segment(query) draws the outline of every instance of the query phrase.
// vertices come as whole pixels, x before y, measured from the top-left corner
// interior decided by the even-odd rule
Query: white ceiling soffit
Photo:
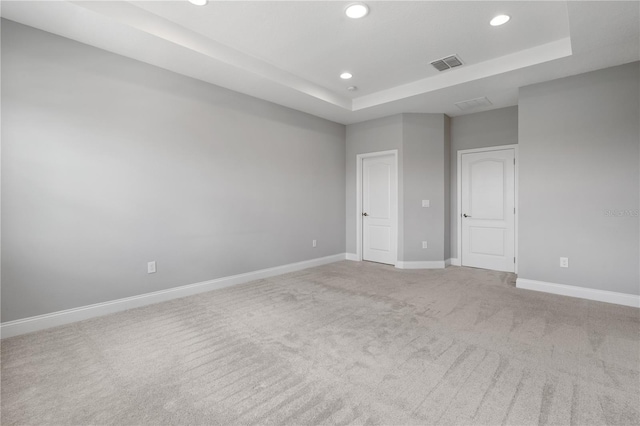
[[[186,1],[5,1],[1,1],[1,14],[5,18],[233,90],[345,124],[406,112],[445,113],[452,116],[466,114],[454,105],[463,100],[487,97],[492,104],[472,112],[517,104],[518,87],[633,61],[640,59],[640,3],[635,1],[571,2],[400,1],[368,2],[370,15],[360,20],[351,20],[342,13],[349,2],[335,1],[314,2],[296,1],[210,1],[207,6],[197,7]],[[452,54],[461,57],[465,65],[441,72],[436,71],[429,62]],[[510,14],[513,20],[501,27],[489,27],[488,20],[500,13]],[[350,80],[341,80],[337,75],[348,70],[355,76]],[[356,85],[359,90],[350,92],[347,87]]]

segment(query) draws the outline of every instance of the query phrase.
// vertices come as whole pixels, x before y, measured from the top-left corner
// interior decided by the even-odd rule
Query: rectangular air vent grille
[[[464,111],[476,108],[493,105],[486,97],[481,97],[477,98],[459,102],[455,103],[455,104],[459,109]]]
[[[442,60],[436,60],[438,61],[431,62],[431,65],[435,67],[438,71],[443,71],[451,68]]]
[[[439,71],[443,71],[460,66],[464,63],[455,55],[452,55],[447,57],[431,62],[431,65],[435,67]]]

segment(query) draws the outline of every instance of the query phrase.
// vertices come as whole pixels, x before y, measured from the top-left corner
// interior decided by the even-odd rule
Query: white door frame
[[[398,223],[398,213],[399,193],[398,189],[399,185],[398,174],[398,150],[389,150],[362,154],[358,154],[356,160],[356,248],[356,253],[357,261],[363,261],[362,232],[362,198],[363,194],[362,187],[362,178],[363,160],[367,158],[393,155],[395,164],[396,182],[396,204],[391,207],[395,213],[395,221],[394,225],[396,230],[396,240],[391,242],[395,247],[396,258],[393,265],[397,265],[399,232]]]
[[[514,230],[515,248],[514,247],[515,260],[514,271],[517,275],[518,271],[519,256],[518,253],[518,223],[519,209],[518,205],[519,169],[518,144],[515,144],[463,150],[458,150],[457,155],[457,258],[460,265],[462,264],[462,213],[461,209],[462,203],[462,185],[461,178],[462,172],[461,163],[463,154],[483,152],[497,151],[510,149],[514,149],[515,168],[514,172],[515,184],[515,213]]]

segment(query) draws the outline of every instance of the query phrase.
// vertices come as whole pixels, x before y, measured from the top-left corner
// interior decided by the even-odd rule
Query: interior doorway
[[[375,153],[357,155],[357,215],[357,243],[358,256],[360,260],[396,265],[397,261],[398,217],[398,188],[397,151],[387,151]]]
[[[517,213],[516,209],[517,195],[516,175],[517,153],[517,146],[510,145],[483,149],[458,151],[458,192],[459,196],[458,205],[459,209],[458,226],[459,233],[458,252],[461,265],[510,272],[517,272],[517,237]]]

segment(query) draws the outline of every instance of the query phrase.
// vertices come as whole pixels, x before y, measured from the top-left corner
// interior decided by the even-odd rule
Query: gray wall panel
[[[399,154],[398,164],[399,184],[399,222],[398,261],[441,261],[445,259],[444,254],[445,239],[449,239],[445,224],[445,193],[449,190],[446,186],[445,146],[446,118],[444,114],[402,114],[347,126],[346,141],[347,180],[346,184],[347,208],[346,212],[347,242],[347,252],[356,254],[356,157],[360,154],[397,149]],[[431,208],[424,208],[420,205],[423,199],[430,199]],[[428,249],[422,249],[422,241],[428,241]]]
[[[340,125],[179,75],[3,19],[2,36],[2,321],[12,320],[345,252],[345,126]],[[157,260],[158,273],[146,274],[146,262]],[[312,248],[311,240],[318,239],[318,248]]]
[[[639,238],[640,167],[639,162],[640,73],[638,62],[526,87],[520,89],[519,118],[520,178],[519,277],[528,279],[631,294],[640,294],[639,266],[640,261]],[[559,268],[560,256],[569,258],[569,268]]]
[[[398,258],[403,259],[403,179],[402,175],[403,163],[402,134],[403,125],[402,120],[402,114],[346,126],[346,133],[346,249],[347,253],[356,254],[356,208],[357,204],[356,195],[356,163],[357,155],[361,154],[391,150],[398,150],[398,228],[399,241],[398,248]]]
[[[403,171],[404,185],[404,256],[403,261],[444,261],[445,217],[445,116],[441,114],[403,114],[404,167]],[[430,200],[430,208],[422,207],[422,200]],[[427,241],[428,249],[422,249],[422,241]]]

